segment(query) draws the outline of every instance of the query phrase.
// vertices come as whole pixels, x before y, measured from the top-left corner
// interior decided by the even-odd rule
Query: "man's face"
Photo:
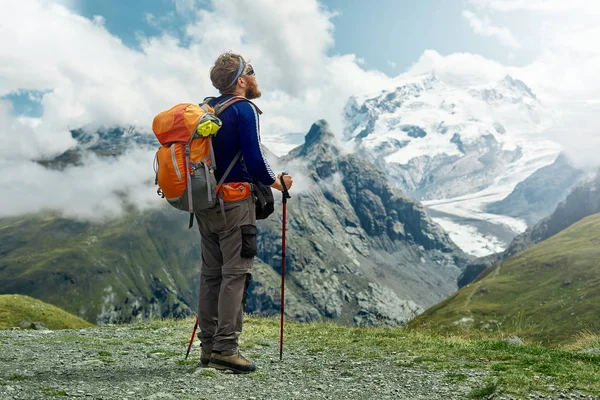
[[[244,73],[242,76],[246,84],[245,98],[250,99],[255,99],[261,97],[261,93],[259,89],[256,81],[256,77],[252,65],[248,64],[245,69]]]

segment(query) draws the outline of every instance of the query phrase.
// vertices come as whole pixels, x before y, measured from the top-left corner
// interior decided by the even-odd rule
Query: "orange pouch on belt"
[[[217,196],[221,198],[224,202],[232,202],[242,200],[250,196],[251,194],[251,187],[250,183],[246,182],[229,182],[217,187]]]

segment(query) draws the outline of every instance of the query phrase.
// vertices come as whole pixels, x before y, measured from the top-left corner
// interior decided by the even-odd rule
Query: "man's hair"
[[[232,90],[235,86],[236,81],[232,86],[231,84],[237,74],[240,64],[240,58],[245,61],[240,55],[230,52],[226,52],[219,56],[210,70],[210,78],[214,87],[221,93],[226,90]]]

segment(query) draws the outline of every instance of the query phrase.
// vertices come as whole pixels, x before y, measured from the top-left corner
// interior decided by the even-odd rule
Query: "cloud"
[[[468,53],[455,53],[445,56],[443,56],[434,50],[426,50],[415,64],[403,75],[414,76],[420,75],[431,72],[434,72],[436,76],[445,82],[457,86],[480,85],[500,80],[510,72],[510,68],[479,55]]]
[[[152,165],[153,153],[137,149],[115,159],[101,159],[88,154],[83,166],[72,166],[63,171],[47,169],[35,162],[24,160],[12,161],[4,159],[0,160],[0,190],[11,195],[2,197],[0,209],[0,217],[4,217],[46,211],[54,211],[68,217],[93,221],[103,221],[109,218],[117,218],[122,215],[124,207],[132,205],[142,210],[166,205],[151,188],[151,179],[147,171],[148,165]],[[146,177],[145,181],[139,178]]]
[[[504,27],[498,27],[493,25],[487,15],[482,18],[479,17],[471,11],[466,10],[462,12],[463,17],[467,20],[474,31],[478,34],[485,37],[495,37],[505,46],[513,48],[520,48],[522,43],[514,36],[508,28]]]
[[[102,25],[77,15],[59,4],[30,0],[19,3],[0,16],[0,27],[3,73],[0,77],[0,96],[22,89],[48,91],[43,97],[44,114],[41,119],[40,129],[50,132],[67,132],[69,127],[108,125],[135,125],[147,131],[153,115],[177,102],[194,101],[216,93],[208,78],[208,72],[214,59],[224,50],[233,50],[252,60],[264,97],[258,101],[266,112],[264,137],[281,132],[269,132],[269,125],[301,132],[307,130],[313,121],[320,118],[339,119],[339,109],[328,105],[338,105],[356,90],[366,90],[373,81],[373,74],[355,66],[357,58],[342,56],[328,57],[327,53],[333,44],[331,14],[314,0],[299,2],[282,2],[275,0],[239,0],[213,3],[213,10],[197,10],[197,18],[185,28],[190,44],[182,45],[174,36],[140,37],[141,52],[128,48]],[[338,77],[343,74],[358,80],[348,85]],[[268,115],[272,115],[280,123],[270,125]],[[349,71],[333,70],[334,64]],[[289,107],[279,105],[282,100],[289,102]],[[284,115],[273,112],[273,108],[284,111]]]
[[[199,8],[203,2],[196,0],[172,0],[175,6],[176,12],[181,15],[188,15]]]
[[[600,3],[588,0],[572,0],[568,1],[560,0],[469,0],[469,3],[480,8],[487,8],[505,12],[512,11],[529,11],[550,13],[565,12],[582,12],[596,14],[600,14]]]
[[[548,136],[562,145],[565,152],[569,157],[575,167],[586,169],[592,171],[596,171],[599,165],[598,152],[600,149],[600,100],[595,102],[591,101],[575,101],[560,112],[560,117],[555,125],[551,127],[547,133]]]
[[[582,166],[598,165],[597,156],[599,146],[600,126],[600,81],[598,74],[600,67],[600,49],[597,45],[600,29],[597,22],[600,15],[600,2],[585,0],[564,1],[560,0],[470,0],[471,4],[487,12],[513,15],[526,13],[530,25],[540,27],[539,55],[535,61],[521,68],[513,69],[512,73],[532,87],[540,99],[555,112],[555,126],[548,132],[548,136],[561,144],[574,162]]]
[[[0,151],[0,162],[19,166],[0,172],[0,185],[7,189],[16,182],[29,182],[18,195],[30,193],[28,201],[20,202],[4,198],[0,202],[4,214],[30,212],[41,209],[51,209],[86,218],[102,214],[118,215],[117,209],[128,201],[119,190],[127,187],[117,182],[117,176],[126,175],[137,182],[148,182],[152,176],[151,161],[138,156],[139,168],[132,168],[127,157],[121,157],[104,166],[103,161],[90,156],[85,161],[101,183],[103,196],[85,196],[90,213],[71,206],[71,201],[89,192],[97,195],[85,168],[74,167],[64,171],[45,171],[32,160],[55,157],[76,144],[70,134],[70,129],[81,128],[91,131],[103,126],[135,126],[137,130],[151,135],[150,124],[155,114],[179,102],[195,102],[216,92],[208,78],[209,68],[222,51],[233,50],[252,60],[263,95],[257,102],[265,112],[261,124],[263,141],[280,155],[276,137],[293,132],[306,132],[315,120],[327,118],[338,133],[342,130],[341,112],[349,95],[388,86],[392,81],[382,73],[364,71],[354,55],[327,56],[333,44],[333,14],[314,0],[283,2],[276,0],[235,0],[226,2],[214,1],[209,10],[196,8],[197,2],[179,2],[176,6],[180,12],[187,10],[193,17],[185,28],[185,45],[165,31],[159,36],[139,37],[139,48],[131,49],[106,29],[102,17],[85,18],[61,4],[44,0],[29,0],[16,3],[0,15],[0,60],[3,72],[0,76],[0,96],[25,91],[39,91],[44,114],[35,120],[17,117],[8,102],[0,102],[0,140],[10,145]],[[50,188],[59,185],[65,193],[48,200]],[[154,196],[153,185],[142,188],[138,183],[136,189]],[[100,177],[110,172],[115,180],[102,181]],[[32,174],[43,179],[29,180]]]
[[[575,100],[593,100],[600,91],[600,60],[594,46],[595,25],[548,26],[548,40],[539,59],[524,68],[507,67],[477,55],[462,53],[443,56],[432,50],[426,50],[409,71],[391,79],[381,72],[364,70],[364,63],[353,54],[331,55],[333,40],[333,13],[316,1],[243,0],[213,1],[208,9],[199,9],[197,2],[182,1],[175,8],[189,13],[183,41],[165,31],[154,37],[139,36],[139,46],[132,50],[107,30],[101,17],[87,19],[75,13],[76,3],[69,1],[69,7],[45,0],[24,0],[13,4],[0,15],[0,97],[33,90],[44,109],[40,118],[17,117],[9,102],[0,101],[0,139],[4,145],[0,150],[0,189],[17,195],[1,197],[0,204],[3,216],[48,209],[87,219],[119,214],[124,205],[132,203],[142,208],[164,204],[156,198],[152,182],[152,154],[141,150],[109,161],[88,155],[84,167],[72,167],[62,172],[46,170],[32,160],[53,157],[76,145],[68,130],[83,127],[89,131],[104,126],[131,126],[150,135],[150,124],[155,114],[179,102],[195,102],[216,92],[208,78],[208,71],[220,52],[230,50],[242,54],[253,62],[263,95],[257,102],[265,113],[261,120],[262,137],[265,144],[279,155],[289,148],[280,146],[279,138],[286,134],[307,132],[314,120],[326,118],[337,135],[342,133],[342,110],[349,96],[392,88],[405,76],[435,71],[437,76],[453,84],[484,82],[501,79],[508,73],[523,80],[551,107],[576,110]],[[494,39],[507,40],[502,30],[472,13],[471,19],[481,22],[480,29]],[[480,0],[473,6],[497,13],[493,1]],[[573,112],[569,121],[581,121],[582,116]],[[567,144],[569,135],[554,135]],[[591,102],[585,110],[592,112],[595,103]],[[575,141],[585,147],[583,137]]]

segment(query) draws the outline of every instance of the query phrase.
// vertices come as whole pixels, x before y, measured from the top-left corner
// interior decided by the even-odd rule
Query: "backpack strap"
[[[215,115],[218,116],[226,109],[231,105],[237,102],[241,101],[245,101],[251,104],[255,107],[259,114],[261,116],[262,112],[253,102],[242,96],[233,96],[224,101],[220,103],[219,103],[213,107],[215,111]],[[213,98],[206,98],[209,99],[215,99]]]
[[[241,156],[242,155],[242,151],[240,150],[229,165],[221,179],[219,181],[217,185],[220,191],[222,185],[234,166]],[[218,197],[221,210],[221,213],[225,222],[225,224],[227,223],[226,216],[224,208],[223,193],[217,193],[217,197]]]
[[[262,114],[262,111],[252,102],[246,98],[242,96],[232,96],[224,101],[215,105],[213,108],[215,111],[215,115],[218,116],[225,111],[228,107],[237,102],[241,101],[245,101],[251,104],[255,107],[259,114]],[[241,149],[236,155],[224,173],[222,177],[219,181],[217,185],[220,188],[236,163],[242,155]],[[218,193],[217,196],[219,200],[222,215],[224,219],[225,223],[227,223],[225,212],[224,208],[223,193]],[[215,98],[213,97],[208,97],[204,99],[205,103]]]
[[[234,166],[235,164],[241,156],[242,155],[242,151],[240,149],[236,155],[224,173],[224,174],[217,184],[220,187],[222,185]]]

